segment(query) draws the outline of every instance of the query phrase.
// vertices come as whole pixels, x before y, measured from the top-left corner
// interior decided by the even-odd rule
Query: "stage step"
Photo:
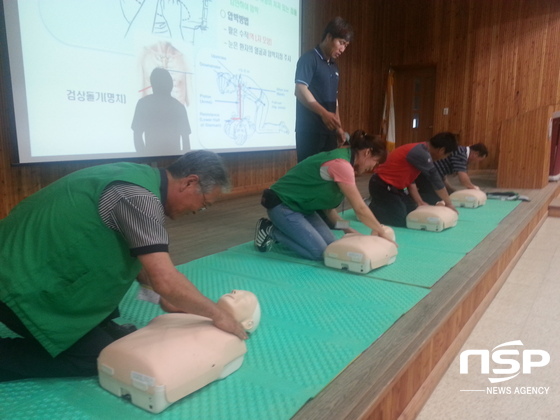
[[[549,217],[560,217],[560,197],[557,197],[551,201],[548,207],[548,213]]]

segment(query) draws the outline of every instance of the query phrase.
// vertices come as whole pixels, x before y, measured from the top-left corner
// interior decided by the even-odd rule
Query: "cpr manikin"
[[[333,268],[344,269],[358,273],[367,273],[372,270],[392,263],[396,260],[397,248],[394,243],[378,236],[368,235],[364,235],[357,233],[345,234],[341,239],[340,239],[328,245],[324,253],[324,261],[325,265]],[[395,237],[394,230],[388,226],[384,226],[385,233],[394,241]]]
[[[452,203],[455,207],[476,208],[485,204],[487,199],[487,195],[483,191],[476,189],[466,189],[453,192],[450,196]]]
[[[458,219],[458,213],[443,205],[423,205],[418,207],[407,215],[406,222],[407,228],[412,229],[439,232],[452,227],[456,226]]]
[[[153,413],[159,413],[173,403],[212,382],[226,377],[238,369],[242,364],[247,349],[245,341],[214,326],[210,319],[192,314],[174,313],[157,316],[146,326],[112,343],[103,350],[98,359],[99,380],[102,387],[115,395],[129,399],[134,404]],[[254,332],[260,321],[260,306],[255,295],[247,291],[235,290],[220,298],[217,304],[234,316],[248,332]]]

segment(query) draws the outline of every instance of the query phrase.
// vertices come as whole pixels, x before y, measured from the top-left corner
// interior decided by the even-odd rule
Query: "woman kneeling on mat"
[[[379,163],[383,162],[387,155],[385,142],[358,129],[350,138],[349,145],[334,150],[316,154],[302,161],[292,168],[271,187],[263,192],[261,203],[267,210],[269,219],[261,218],[257,223],[255,237],[255,247],[262,252],[269,251],[275,242],[283,244],[304,258],[321,261],[325,248],[336,239],[330,227],[342,230],[346,233],[357,233],[339,216],[336,209],[346,197],[361,222],[373,230],[371,234],[391,240],[385,233],[381,225],[365,203],[356,185],[355,176],[371,170]]]

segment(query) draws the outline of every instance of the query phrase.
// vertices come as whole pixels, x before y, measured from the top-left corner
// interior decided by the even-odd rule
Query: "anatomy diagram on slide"
[[[265,133],[279,133],[288,134],[289,131],[284,121],[274,123],[267,120],[269,108],[269,100],[266,91],[259,86],[252,78],[243,74],[233,74],[222,65],[226,71],[221,72],[217,72],[217,81],[219,92],[223,95],[229,95],[233,97],[230,101],[223,100],[219,102],[233,103],[236,107],[232,112],[230,118],[225,121],[224,126],[224,132],[238,145],[243,145],[255,132],[260,134]]]
[[[183,40],[189,40],[194,44],[196,31],[203,31],[207,29],[208,9],[208,5],[211,0],[146,0],[142,1],[138,0],[120,0],[121,10],[128,24],[127,35],[135,25],[144,25],[143,31],[147,25],[151,25],[150,32],[154,35],[162,37],[171,38],[179,37]]]

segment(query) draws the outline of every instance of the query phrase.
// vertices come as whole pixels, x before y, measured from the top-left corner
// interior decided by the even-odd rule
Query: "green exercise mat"
[[[278,276],[272,281],[260,277],[260,273],[268,273],[269,261],[261,258],[251,262],[255,267],[251,275],[237,275],[226,271],[212,270],[216,264],[220,264],[221,253],[177,267],[189,276],[201,291],[214,299],[235,288],[253,291],[258,297],[263,311],[260,327],[247,342],[248,350],[243,366],[229,377],[211,384],[171,406],[157,417],[164,419],[186,418],[194,419],[289,419],[306,401],[314,396],[400,317],[429,292],[424,289],[368,279],[342,272],[329,272],[316,268],[294,270],[289,268],[281,269],[287,277]],[[31,380],[0,384],[0,412],[3,418],[18,419],[51,418],[154,418],[150,414],[111,394],[99,387],[95,378],[87,379],[65,379]],[[152,318],[162,313],[157,305],[135,299],[138,289],[135,284],[122,301],[120,322],[132,322],[142,327]]]
[[[440,232],[433,232],[401,228],[394,228],[396,238],[399,248],[396,261],[391,265],[379,268],[368,273],[363,276],[424,287],[431,287],[438,281],[469,252],[475,247],[512,211],[522,202],[516,201],[505,201],[489,200],[485,205],[475,209],[465,208],[459,208],[459,219],[456,226]],[[276,243],[270,252],[261,253],[254,248],[253,241],[230,248],[229,251],[253,257],[259,256],[271,260],[279,260],[331,270],[320,261],[305,260],[286,247]],[[341,214],[343,218],[350,221],[350,226],[363,234],[369,234],[371,230],[358,221],[353,210],[346,210]],[[335,235],[339,238],[344,234],[340,231],[335,231]]]
[[[262,309],[261,325],[247,342],[248,352],[241,368],[226,378],[209,385],[174,404],[156,417],[163,419],[289,419],[405,313],[429,293],[429,288],[487,235],[512,211],[519,202],[488,201],[486,205],[477,209],[461,209],[458,227],[439,233],[395,229],[399,246],[399,254],[395,263],[362,275],[327,268],[322,263],[304,260],[281,246],[268,253],[256,252],[252,243],[243,244],[221,253],[202,258],[178,267],[204,294],[214,300],[234,289],[250,290],[258,296]],[[153,415],[142,410],[102,389],[95,378],[71,379],[24,380],[0,384],[0,418],[13,419],[154,419]],[[134,284],[121,302],[121,322],[133,322],[140,328],[163,311],[156,305],[135,299],[139,287]],[[343,214],[357,230],[367,234],[367,228],[357,221],[351,210]],[[13,335],[0,323],[0,337]]]

